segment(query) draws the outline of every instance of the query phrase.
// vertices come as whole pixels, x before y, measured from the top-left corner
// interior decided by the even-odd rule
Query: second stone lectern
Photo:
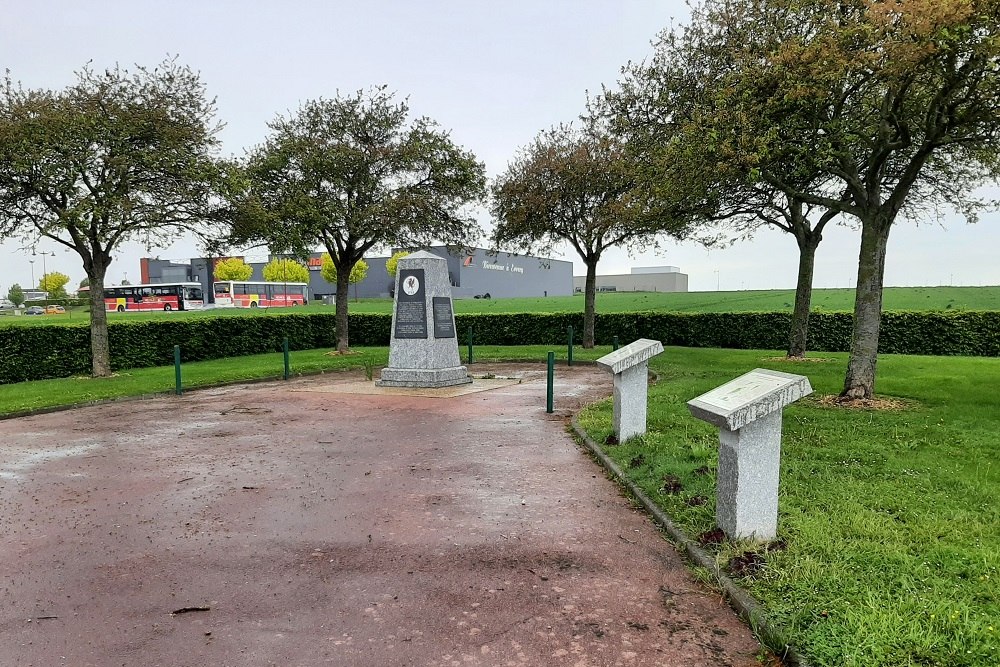
[[[460,362],[446,259],[425,251],[419,251],[400,259],[397,268],[395,295],[390,344],[389,365],[381,371],[377,386],[434,388],[472,383],[467,370]]]
[[[647,433],[648,360],[664,351],[661,341],[646,339],[639,339],[597,360],[596,365],[613,374],[613,432],[620,442],[624,442],[630,438]]]

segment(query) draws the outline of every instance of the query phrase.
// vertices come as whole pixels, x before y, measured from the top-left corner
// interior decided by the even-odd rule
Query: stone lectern
[[[717,484],[716,524],[730,537],[767,541],[776,537],[782,415],[781,408],[813,392],[807,377],[769,370],[756,369],[688,402],[691,415],[720,427],[720,445]]]
[[[446,260],[426,251],[419,251],[400,259],[397,268],[395,299],[391,331],[389,365],[383,369],[376,385],[395,387],[443,387],[472,383],[466,368],[460,364],[458,346]]]
[[[647,425],[648,365],[649,359],[663,352],[663,347],[660,341],[645,339],[639,339],[597,360],[596,365],[613,374],[613,431],[619,442],[623,442],[632,437],[645,434]]]

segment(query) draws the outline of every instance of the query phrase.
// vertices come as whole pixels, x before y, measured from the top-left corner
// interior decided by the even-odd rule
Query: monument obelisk
[[[425,251],[420,251],[401,258],[398,262],[390,344],[389,366],[382,370],[376,385],[394,387],[444,387],[472,383],[467,370],[460,362],[446,259]]]

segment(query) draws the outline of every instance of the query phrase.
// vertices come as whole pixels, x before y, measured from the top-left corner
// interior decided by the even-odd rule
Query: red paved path
[[[197,392],[174,398],[127,402],[0,422],[0,665],[10,665],[254,665],[754,665],[758,644],[719,597],[696,584],[673,549],[565,433],[564,416],[581,402],[609,392],[609,378],[591,367],[558,370],[557,416],[544,415],[544,380],[449,399],[343,394],[305,390],[347,380],[338,376]],[[209,608],[177,615],[170,612],[193,607]]]

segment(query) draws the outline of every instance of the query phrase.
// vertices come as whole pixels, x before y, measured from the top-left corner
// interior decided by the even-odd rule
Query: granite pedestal
[[[647,422],[648,380],[648,360],[664,351],[661,342],[647,339],[639,339],[597,360],[597,366],[613,374],[613,431],[619,442],[645,433]]]
[[[756,369],[688,402],[689,411],[696,417],[718,426],[720,445],[717,484],[716,520],[718,525],[729,537],[768,541],[776,538],[782,415],[782,408],[813,391],[806,377],[762,369]]]

